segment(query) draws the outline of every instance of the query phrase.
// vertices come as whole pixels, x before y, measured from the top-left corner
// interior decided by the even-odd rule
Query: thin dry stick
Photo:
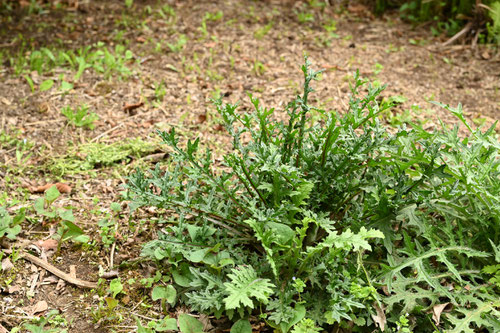
[[[97,283],[82,280],[75,278],[64,272],[52,265],[43,261],[43,260],[23,251],[19,253],[19,257],[24,258],[48,271],[58,277],[66,281],[79,287],[84,288],[97,289]],[[6,250],[5,252],[11,252]]]
[[[472,28],[472,22],[470,22],[466,24],[466,25],[463,29],[456,34],[447,41],[442,44],[442,46],[447,46],[451,44],[462,37],[464,35]]]
[[[110,261],[109,268],[112,269],[114,265],[114,256],[116,245],[116,235],[118,228],[118,220],[115,224],[114,231],[114,240],[111,248],[110,255]]]
[[[102,137],[110,133],[124,125],[124,123],[123,122],[102,133],[91,140],[90,142],[94,142],[98,140]]]

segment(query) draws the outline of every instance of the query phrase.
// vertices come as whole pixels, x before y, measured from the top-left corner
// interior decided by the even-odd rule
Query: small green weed
[[[303,24],[311,22],[314,22],[314,14],[309,12],[295,11],[295,13],[299,22],[299,23]]]
[[[66,106],[61,109],[61,113],[67,118],[68,123],[74,126],[79,127],[86,127],[93,130],[95,126],[94,122],[98,120],[99,116],[93,112],[89,112],[89,107],[86,105],[81,105],[75,110],[69,106]]]
[[[71,209],[59,208],[53,207],[53,204],[61,194],[55,186],[53,186],[45,192],[44,196],[35,200],[34,207],[37,214],[41,219],[41,224],[52,223],[58,223],[59,225],[57,232],[58,236],[59,234],[58,253],[63,242],[70,240],[81,243],[86,243],[90,240],[89,236],[85,235],[83,230],[74,223],[75,219]]]
[[[22,324],[22,326],[27,332],[36,333],[67,333],[69,328],[70,324],[59,311],[54,309],[49,311],[43,316],[39,318],[33,318],[30,322]],[[20,332],[23,330],[19,327],[15,327],[9,332],[14,333]],[[52,328],[46,328],[47,326]]]
[[[262,27],[257,29],[254,33],[254,37],[258,40],[260,40],[266,36],[272,28],[274,24],[275,23],[271,21],[266,25]]]
[[[119,223],[118,222],[119,214],[121,211],[121,207],[119,203],[111,203],[110,205],[111,213],[106,214],[106,216],[98,222],[99,230],[99,234],[100,234],[103,245],[108,248],[116,241],[116,234]]]
[[[172,52],[177,53],[181,51],[185,46],[187,42],[187,39],[185,35],[184,34],[180,34],[176,42],[172,44],[171,43],[167,43],[167,45],[171,51]]]
[[[252,67],[252,71],[255,75],[259,76],[263,75],[266,71],[267,69],[264,64],[260,61],[259,60],[255,60]]]
[[[12,240],[16,239],[17,234],[21,233],[21,228],[20,224],[25,220],[25,208],[20,209],[16,215],[12,218],[5,207],[0,206],[0,241],[4,237],[8,238],[8,239]]]

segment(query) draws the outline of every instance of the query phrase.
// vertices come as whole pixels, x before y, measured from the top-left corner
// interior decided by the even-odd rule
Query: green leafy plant
[[[90,240],[89,236],[85,235],[83,230],[74,223],[75,219],[71,209],[51,207],[56,200],[61,195],[56,186],[53,186],[45,192],[44,196],[35,200],[34,207],[37,214],[42,217],[42,223],[58,223],[59,227],[57,233],[59,236],[58,253],[63,242],[70,240],[81,243],[86,243]]]
[[[7,207],[0,206],[0,241],[4,236],[11,240],[15,240],[17,235],[22,231],[20,224],[24,221],[25,217],[25,208],[20,209],[17,214],[12,218],[9,213],[6,208]]]
[[[133,199],[129,207],[154,206],[176,212],[156,238],[144,246],[141,254],[169,267],[180,301],[198,312],[228,317],[241,325],[250,314],[257,315],[276,331],[315,331],[320,328],[350,329],[355,324],[357,331],[371,331],[377,327],[402,325],[400,315],[410,314],[405,329],[426,333],[434,328],[426,313],[436,304],[446,302],[453,304],[452,312],[444,314],[441,323],[444,329],[469,332],[474,328],[495,328],[498,323],[498,294],[493,285],[484,287],[481,271],[491,253],[490,238],[494,245],[500,242],[500,181],[499,144],[491,127],[484,133],[469,126],[460,109],[437,103],[456,116],[471,133],[469,138],[458,138],[458,128],[430,133],[413,123],[410,130],[404,125],[388,132],[378,119],[393,103],[377,103],[385,85],[373,86],[355,74],[352,82],[348,113],[342,116],[310,106],[311,84],[321,72],[312,71],[306,57],[303,93],[286,105],[287,121],[278,121],[273,117],[274,109],[261,106],[260,101],[249,95],[254,111],[249,113],[238,111],[237,106],[216,100],[215,105],[232,140],[231,151],[225,155],[223,164],[215,167],[211,150],[201,151],[199,139],[183,141],[173,130],[158,133],[171,150],[171,165],[143,172],[139,169],[129,177],[127,197]]]
[[[69,106],[66,106],[61,109],[61,113],[67,118],[69,123],[74,126],[79,127],[86,127],[92,130],[95,126],[94,122],[100,118],[95,112],[89,112],[89,107],[86,105],[82,105],[75,109],[74,109]]]
[[[99,229],[99,233],[104,247],[110,247],[116,240],[116,234],[119,223],[118,222],[118,216],[121,211],[121,207],[119,203],[111,203],[110,206],[112,213],[109,213],[103,218],[98,222]]]
[[[167,43],[167,45],[172,52],[177,53],[181,51],[183,49],[187,42],[187,39],[185,35],[183,34],[181,34],[175,43]]]
[[[257,29],[254,33],[254,37],[258,40],[261,40],[266,35],[267,35],[272,28],[274,24],[272,21],[262,27]]]
[[[304,24],[310,22],[314,22],[314,14],[309,12],[297,11],[295,11],[295,13],[299,22],[299,23]]]
[[[34,319],[29,323],[24,323],[23,328],[32,333],[50,333],[57,332],[64,333],[68,332],[67,328],[69,325],[68,321],[64,317],[59,314],[59,310],[50,310],[46,315],[39,318]],[[10,331],[14,333],[19,331],[18,327]],[[46,326],[54,327],[53,328],[45,329]]]

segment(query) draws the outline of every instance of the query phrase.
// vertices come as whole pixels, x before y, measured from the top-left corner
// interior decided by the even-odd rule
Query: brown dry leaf
[[[32,314],[34,314],[46,311],[48,309],[48,305],[46,301],[43,300],[38,302],[33,306],[32,310]]]
[[[9,294],[12,294],[20,291],[21,289],[22,288],[18,285],[13,285],[9,286],[7,291],[8,291]]]
[[[207,115],[205,114],[200,114],[199,116],[198,114],[197,123],[200,124],[204,123],[207,119]]]
[[[348,6],[347,9],[350,13],[362,13],[368,11],[368,8],[365,6],[361,4],[353,4]]]
[[[14,266],[10,260],[8,259],[10,258],[6,258],[2,260],[1,265],[2,271],[7,271],[13,268],[14,268]]]
[[[12,104],[9,100],[4,97],[2,97],[0,98],[2,102],[6,105],[10,106]]]
[[[70,186],[64,183],[60,183],[52,184],[54,183],[49,183],[44,185],[36,187],[31,187],[27,189],[32,193],[40,193],[44,192],[53,186],[57,186],[56,187],[60,193],[70,193],[72,189]]]
[[[221,124],[217,124],[214,128],[215,131],[219,132],[224,130],[224,126]]]
[[[210,319],[207,315],[201,314],[198,319],[203,325],[203,332],[208,332],[213,330],[214,328],[212,324],[211,323]]]
[[[36,243],[37,246],[46,251],[52,250],[56,249],[58,245],[58,241],[54,239],[48,239],[44,241],[40,240]]]
[[[439,326],[440,322],[440,318],[441,314],[446,307],[450,304],[448,301],[447,303],[439,304],[435,305],[432,309],[432,318],[437,326]]]
[[[59,281],[57,283],[56,287],[56,291],[60,291],[63,290],[66,285],[66,283],[63,279],[59,279]]]
[[[129,295],[125,295],[121,300],[122,303],[126,305],[129,303],[130,303],[130,297]]]
[[[489,55],[488,51],[485,50],[485,51],[481,53],[481,57],[486,60],[489,60],[490,58],[490,53]]]
[[[125,103],[124,108],[123,106],[123,111],[129,112],[134,110],[144,105],[145,104],[141,101],[136,103],[131,104]]]
[[[385,330],[386,318],[384,311],[384,309],[379,307],[376,303],[375,306],[375,307],[377,314],[378,315],[371,315],[374,321],[381,330],[382,331],[384,331]]]

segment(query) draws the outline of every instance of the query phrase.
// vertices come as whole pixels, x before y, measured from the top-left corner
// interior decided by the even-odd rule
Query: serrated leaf
[[[227,309],[235,309],[241,306],[255,307],[251,298],[255,298],[261,302],[266,303],[270,294],[272,294],[275,286],[267,279],[258,278],[257,274],[253,268],[249,266],[249,267],[240,266],[236,268],[233,268],[228,276],[232,281],[224,283],[225,290],[229,295],[224,300]]]
[[[500,313],[496,308],[500,306],[500,302],[483,302],[479,301],[476,303],[477,307],[470,309],[463,307],[456,309],[459,312],[464,316],[459,318],[457,316],[447,315],[448,320],[455,326],[450,330],[446,332],[453,333],[474,333],[475,329],[470,327],[474,322],[477,327],[492,327],[492,325],[497,328],[498,328],[497,324],[491,322],[485,319],[485,315],[493,311],[497,317]]]

